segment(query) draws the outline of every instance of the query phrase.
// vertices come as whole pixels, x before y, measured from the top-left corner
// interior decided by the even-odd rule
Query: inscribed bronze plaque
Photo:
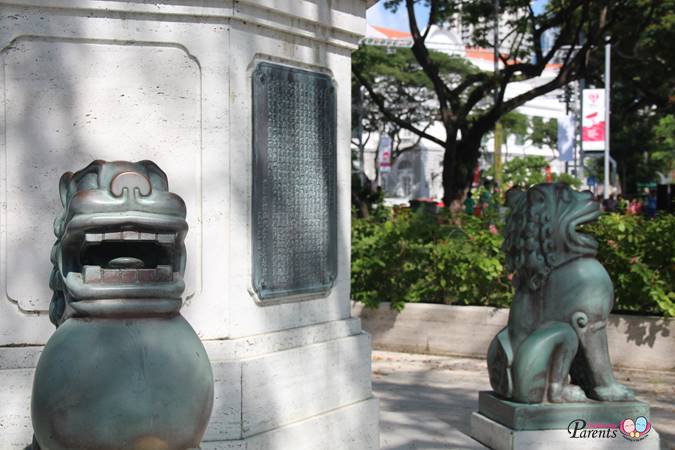
[[[258,65],[253,74],[253,179],[252,194],[253,287],[261,300],[327,292],[332,286],[336,276],[337,258],[336,102],[335,91],[331,78],[324,74],[263,62]]]

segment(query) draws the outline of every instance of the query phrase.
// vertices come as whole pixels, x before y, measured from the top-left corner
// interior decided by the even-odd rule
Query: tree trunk
[[[444,192],[443,197],[443,201],[445,205],[450,207],[452,204],[462,200],[465,190],[471,185],[474,169],[478,162],[480,155],[480,140],[462,139],[460,140],[449,138],[446,141],[444,158],[443,159],[443,175],[442,180]]]

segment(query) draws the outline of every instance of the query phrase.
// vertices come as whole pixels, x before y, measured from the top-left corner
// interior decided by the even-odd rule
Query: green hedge
[[[445,213],[432,214],[404,209],[397,210],[381,209],[379,213],[368,219],[352,219],[352,298],[374,308],[381,302],[390,302],[393,308],[402,310],[406,302],[418,302],[509,307],[513,294],[510,278],[504,267],[504,258],[500,248],[502,243],[501,224],[493,225],[486,220],[463,215],[460,224],[454,224]],[[598,258],[608,270],[615,284],[616,299],[615,311],[675,316],[675,216],[666,215],[650,220],[637,217],[608,214],[602,216],[599,221],[585,227],[585,231],[593,233],[600,242]]]
[[[644,314],[662,314],[675,317],[675,215],[660,215],[653,219],[646,219],[640,216],[630,216],[618,214],[604,214],[598,222],[584,226],[584,231],[594,234],[599,243],[598,259],[607,269],[614,283],[616,300],[614,309],[624,312],[636,312]]]

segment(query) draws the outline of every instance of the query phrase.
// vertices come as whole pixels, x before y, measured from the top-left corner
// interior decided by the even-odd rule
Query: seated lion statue
[[[597,242],[591,237],[576,230],[577,226],[595,220],[600,214],[600,208],[590,192],[577,192],[564,183],[542,183],[525,191],[515,188],[506,193],[506,203],[510,210],[505,230],[504,248],[507,269],[514,274],[513,283],[516,290],[507,325],[493,340],[488,351],[488,367],[491,385],[496,393],[502,397],[519,403],[563,402],[583,402],[589,398],[605,401],[633,400],[634,394],[630,389],[618,383],[614,377],[608,351],[606,329],[608,317],[613,305],[613,285],[605,268],[596,260]]]

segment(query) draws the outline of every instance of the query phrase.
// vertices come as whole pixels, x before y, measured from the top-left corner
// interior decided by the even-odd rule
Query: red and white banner
[[[380,171],[382,173],[386,173],[390,172],[391,168],[391,162],[392,140],[389,135],[381,135],[380,140],[378,146],[378,156]]]
[[[584,151],[604,150],[605,144],[605,93],[604,89],[584,89],[582,95],[582,147]]]

